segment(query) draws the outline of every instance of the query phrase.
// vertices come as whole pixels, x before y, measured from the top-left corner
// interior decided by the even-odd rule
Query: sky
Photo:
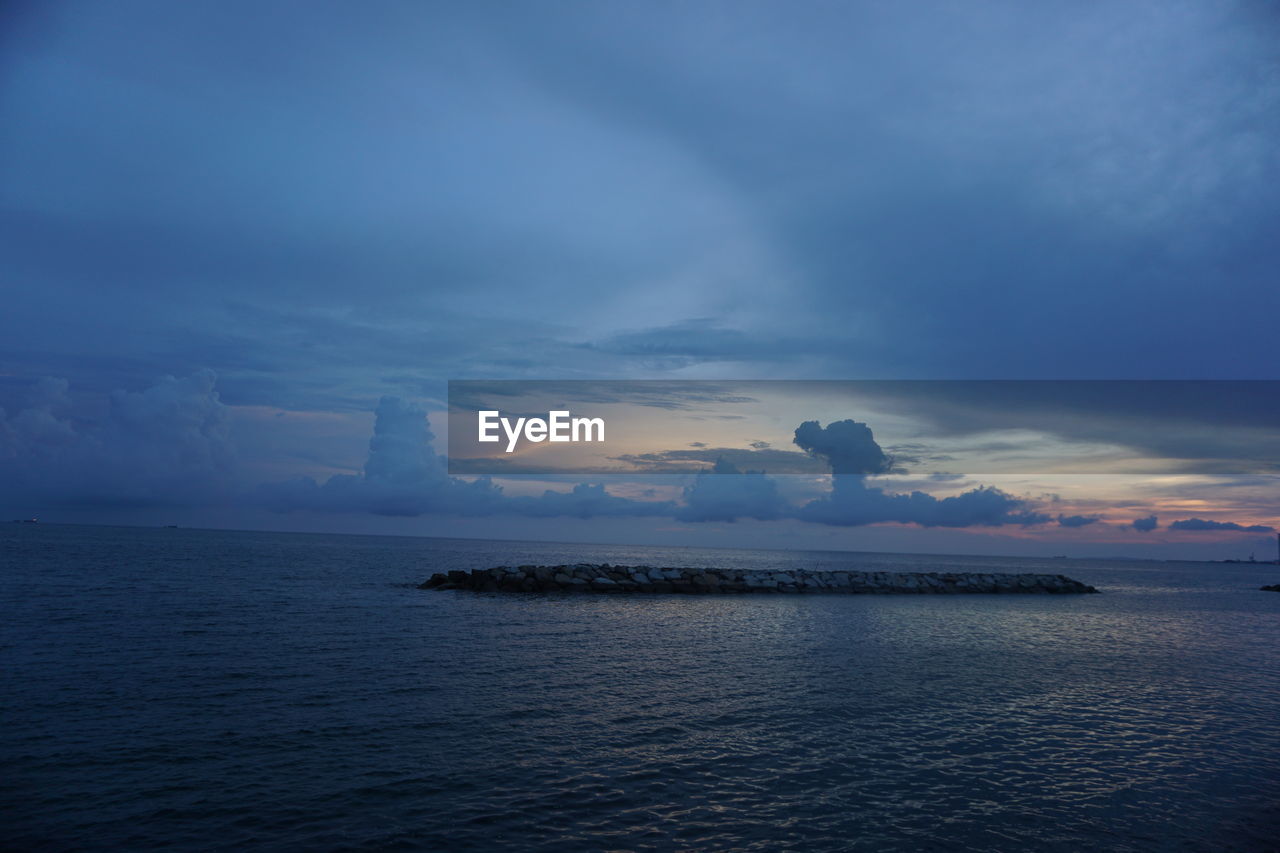
[[[917,472],[838,472],[807,481],[691,474],[663,485],[627,478],[504,482],[449,475],[442,459],[448,379],[1280,380],[1276,347],[1280,291],[1280,12],[1272,2],[976,3],[346,3],[52,3],[0,6],[0,518],[626,542],[888,550],[1270,558],[1267,528],[1280,525],[1274,472],[1199,470],[1130,476],[1061,472],[1057,478],[931,481]],[[1199,441],[1222,450],[1218,426],[1238,437],[1237,459],[1275,437],[1254,413],[1230,411],[1205,430],[1165,432],[1157,415],[1127,426],[1123,446]],[[832,469],[832,457],[794,443],[801,424],[860,423],[888,446],[895,423],[851,402],[847,411],[799,404],[768,440]],[[983,488],[1009,500],[967,527],[920,524],[938,516],[895,508],[917,491],[928,506]],[[956,401],[919,402],[911,416],[958,435]],[[1048,522],[986,524],[1004,512]],[[1126,412],[1071,424],[1115,425]],[[1050,418],[1042,435],[1072,432]]]

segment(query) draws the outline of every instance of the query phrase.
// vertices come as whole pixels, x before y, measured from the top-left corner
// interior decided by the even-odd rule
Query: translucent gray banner
[[[1280,472],[1280,381],[1176,380],[1130,381],[643,380],[495,381],[466,380],[449,382],[448,461],[450,474],[525,475],[687,474],[705,471],[811,475],[850,473],[872,476],[908,473],[941,481],[964,474],[1030,473],[1077,474],[1272,474]]]

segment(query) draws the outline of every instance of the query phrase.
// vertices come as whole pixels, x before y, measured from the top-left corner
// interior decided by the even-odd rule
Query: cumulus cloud
[[[942,499],[920,491],[898,494],[867,486],[865,476],[892,472],[894,460],[884,453],[866,424],[847,419],[821,427],[818,421],[807,421],[795,430],[795,443],[811,454],[828,460],[832,469],[832,491],[829,496],[813,500],[799,509],[798,517],[808,521],[830,525],[855,526],[886,522],[913,523],[928,527],[1002,526],[1007,524],[1032,525],[1047,522],[1049,517],[1028,509],[1026,501],[995,488],[981,487]]]
[[[882,450],[867,424],[848,419],[822,426],[818,421],[805,421],[795,431],[794,443],[813,459],[825,463],[831,471],[832,492],[798,507],[787,502],[779,491],[778,482],[761,470],[741,470],[726,448],[712,468],[702,470],[684,493],[684,503],[673,513],[678,520],[690,522],[731,522],[741,518],[769,520],[789,517],[827,525],[856,526],[888,522],[913,523],[928,527],[956,527],[1042,524],[1052,519],[1029,508],[1028,502],[995,488],[977,488],[943,499],[920,491],[896,494],[866,485],[867,476],[894,472],[894,460]],[[787,455],[786,451],[758,450],[744,455],[754,461],[763,461],[770,453]]]
[[[1141,532],[1149,532],[1155,530],[1158,526],[1158,519],[1156,515],[1152,515],[1144,518],[1135,519],[1131,524],[1134,529]]]
[[[684,490],[685,504],[676,511],[676,518],[683,521],[699,522],[724,521],[731,522],[741,517],[769,520],[782,517],[788,510],[788,505],[779,493],[776,482],[761,471],[741,471],[726,459],[719,459],[712,469],[698,474],[693,484]]]
[[[388,516],[417,516],[431,513],[476,516],[508,514],[536,517],[570,516],[583,518],[658,515],[669,515],[673,509],[671,502],[637,501],[609,495],[602,484],[578,484],[568,493],[549,490],[539,497],[508,497],[488,476],[470,481],[448,475],[445,459],[432,450],[433,433],[424,410],[395,396],[382,397],[376,409],[374,431],[363,473],[334,475],[321,484],[310,476],[259,487],[258,500],[276,511],[362,512]]]
[[[788,504],[779,493],[777,482],[763,471],[742,471],[727,458],[719,458],[713,468],[702,471],[684,493],[685,502],[674,515],[682,521],[733,521],[741,517],[765,520],[788,517],[826,525],[857,526],[889,522],[910,523],[928,527],[957,527],[1043,524],[1051,517],[1033,511],[1026,501],[995,488],[981,487],[942,499],[920,491],[897,494],[866,485],[866,476],[894,471],[893,459],[882,451],[868,425],[849,419],[822,426],[818,421],[806,421],[796,429],[794,442],[813,458],[826,462],[832,471],[832,493],[799,506]]]
[[[227,486],[234,464],[227,409],[215,391],[216,375],[204,369],[183,378],[164,376],[142,391],[115,390],[103,400],[76,399],[65,379],[45,378],[36,383],[28,403],[11,415],[0,409],[0,498],[11,504],[22,502],[57,506],[182,505],[204,501]]]
[[[893,468],[893,459],[885,454],[874,438],[871,429],[864,423],[848,419],[831,423],[823,429],[817,421],[806,421],[796,428],[793,442],[809,454],[827,461],[834,475],[877,475],[891,472]]]
[[[1198,518],[1192,518],[1173,522],[1168,527],[1172,530],[1195,531],[1237,531],[1261,533],[1274,532],[1276,528],[1265,525],[1243,525],[1232,521],[1223,522]]]
[[[503,502],[502,490],[485,477],[470,482],[448,476],[443,459],[430,448],[433,435],[424,410],[397,397],[384,396],[376,408],[374,430],[363,472],[359,475],[337,474],[320,483],[310,477],[263,485],[259,490],[259,499],[276,511],[306,510],[328,512],[362,512],[390,516],[416,516],[428,513],[491,514]]]
[[[890,470],[893,461],[883,453],[867,425],[848,420],[822,427],[810,421],[797,430],[797,444],[842,470],[864,473],[834,473],[831,495],[796,508],[781,495],[777,481],[760,470],[741,470],[727,458],[719,458],[712,468],[699,472],[683,493],[683,503],[625,498],[609,494],[603,484],[577,483],[569,493],[549,490],[538,496],[508,496],[487,477],[469,481],[448,475],[445,460],[430,449],[433,437],[425,411],[394,397],[384,397],[378,405],[368,458],[361,475],[334,475],[322,484],[309,477],[261,486],[258,498],[272,509],[370,513],[403,516],[439,513],[479,516],[508,514],[529,517],[672,517],[685,522],[731,522],[741,518],[769,520],[791,517],[823,524],[850,526],[889,522],[912,523],[933,528],[1045,523],[1050,518],[1029,510],[1025,501],[994,488],[980,488],[942,499],[925,493],[893,494],[865,485],[865,473]]]

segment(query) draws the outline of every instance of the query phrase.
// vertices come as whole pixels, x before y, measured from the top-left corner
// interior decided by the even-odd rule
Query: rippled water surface
[[[207,849],[353,848],[471,850],[1268,850],[1280,836],[1280,597],[1256,588],[1280,580],[1275,566],[679,549],[7,524],[0,531],[2,710],[0,733],[0,846],[22,848]],[[1059,571],[1101,588],[1097,596],[541,596],[419,591],[412,586],[435,571],[515,563],[580,561],[705,566]]]

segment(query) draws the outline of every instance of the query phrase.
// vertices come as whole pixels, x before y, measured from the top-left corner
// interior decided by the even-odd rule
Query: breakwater
[[[696,594],[743,593],[942,594],[995,593],[1043,593],[1066,594],[1097,593],[1095,588],[1062,575],[952,572],[916,572],[808,571],[804,570],[770,571],[702,568],[681,568],[579,563],[571,565],[529,565],[437,573],[419,587],[423,589],[455,589],[494,592],[692,593]]]

